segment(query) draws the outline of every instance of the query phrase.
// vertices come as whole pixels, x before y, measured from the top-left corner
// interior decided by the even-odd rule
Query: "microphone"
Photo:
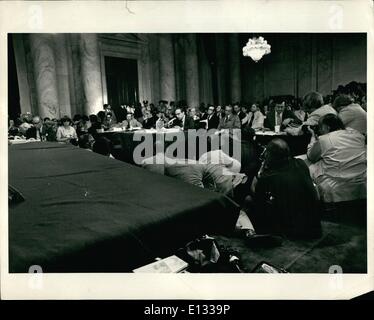
[[[169,127],[172,123],[173,125],[173,122],[177,119],[175,117],[170,120],[169,121],[167,124]]]

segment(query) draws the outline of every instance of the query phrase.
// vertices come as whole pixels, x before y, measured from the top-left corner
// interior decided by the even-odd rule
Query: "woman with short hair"
[[[65,116],[60,120],[61,125],[57,128],[56,139],[59,142],[71,143],[76,144],[77,142],[77,136],[76,131],[72,125],[72,121],[69,117]]]

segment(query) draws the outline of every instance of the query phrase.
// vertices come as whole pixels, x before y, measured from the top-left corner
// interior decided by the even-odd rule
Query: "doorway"
[[[110,57],[106,56],[105,59],[105,65],[107,88],[108,102],[112,107],[116,108],[123,104],[130,105],[135,103],[139,101],[138,86],[138,71],[137,60],[133,59],[120,58],[116,57]]]

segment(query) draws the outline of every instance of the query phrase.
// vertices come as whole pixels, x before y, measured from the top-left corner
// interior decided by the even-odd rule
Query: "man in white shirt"
[[[307,157],[312,163],[309,168],[311,176],[317,186],[323,202],[338,202],[362,199],[366,199],[367,159],[365,140],[364,136],[354,129],[349,128],[345,128],[341,120],[336,115],[328,114],[320,119],[319,124],[319,128],[320,136],[316,136],[312,130],[312,138],[308,148]]]
[[[334,101],[333,105],[337,112],[339,117],[342,121],[345,127],[352,128],[365,135],[367,134],[367,113],[359,104],[353,103],[352,99],[347,95],[339,95]]]
[[[337,115],[336,111],[330,104],[324,105],[323,97],[320,93],[316,92],[310,92],[304,96],[303,101],[303,107],[304,111],[308,114],[307,120],[303,122],[300,126],[295,128],[287,127],[284,131],[291,135],[303,135],[303,127],[310,126],[317,126],[319,122],[319,119],[327,114],[332,114]]]

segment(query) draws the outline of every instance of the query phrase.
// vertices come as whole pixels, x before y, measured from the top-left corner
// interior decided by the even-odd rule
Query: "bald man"
[[[34,116],[32,119],[32,127],[29,128],[26,132],[26,139],[32,139],[30,138],[37,140],[43,140],[43,136],[45,135],[44,128],[41,118],[38,116]]]

